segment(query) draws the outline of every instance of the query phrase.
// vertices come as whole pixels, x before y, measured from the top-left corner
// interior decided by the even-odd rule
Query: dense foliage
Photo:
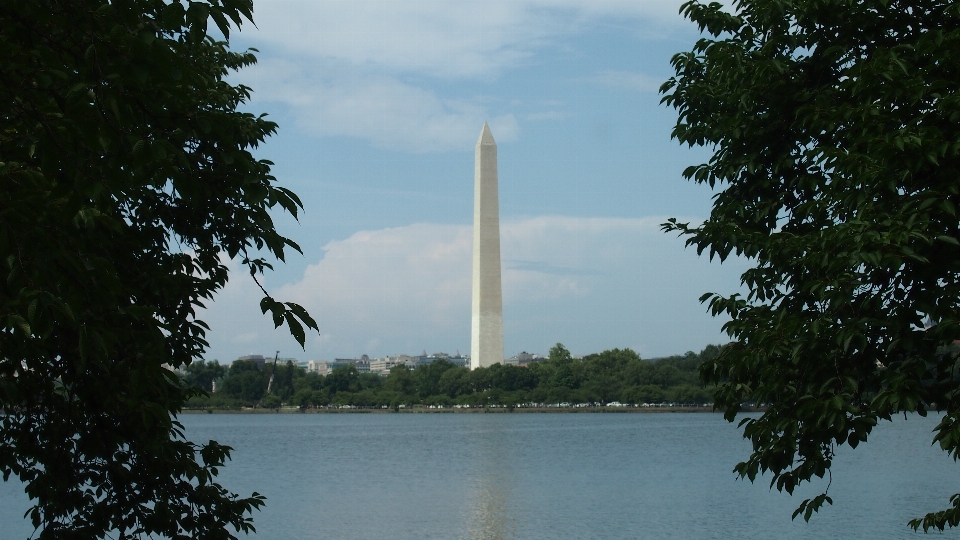
[[[0,0],[0,281],[0,472],[22,480],[34,505],[29,514],[41,538],[233,538],[232,530],[252,531],[248,514],[263,503],[259,494],[241,499],[214,482],[217,470],[229,456],[229,448],[212,442],[200,446],[186,441],[175,415],[197,389],[184,386],[172,370],[203,355],[205,325],[196,310],[227,282],[227,260],[240,256],[254,277],[270,264],[252,253],[264,253],[283,260],[284,249],[298,247],[275,231],[269,212],[276,207],[295,214],[301,204],[294,194],[276,185],[268,162],[256,160],[249,151],[277,129],[275,123],[237,110],[249,96],[249,89],[224,81],[229,72],[255,62],[252,54],[234,52],[207,34],[208,19],[215,22],[222,36],[253,14],[251,0]],[[266,297],[260,306],[278,325],[285,321],[302,344],[305,326],[317,326],[301,308]]]
[[[865,442],[879,420],[898,414],[935,408],[945,412],[931,439],[956,459],[960,454],[960,374],[954,342],[960,338],[960,59],[960,3],[950,0],[737,0],[731,7],[688,1],[681,11],[705,33],[692,50],[673,57],[676,76],[663,86],[664,101],[680,112],[673,136],[681,142],[713,149],[709,162],[686,169],[684,177],[719,189],[709,219],[695,226],[670,221],[664,228],[687,235],[687,243],[722,260],[732,253],[755,261],[742,276],[747,296],[706,294],[712,313],[731,317],[725,328],[735,342],[700,369],[704,382],[718,384],[716,403],[732,422],[742,402],[755,401],[770,404],[763,417],[744,420],[744,436],[752,440],[753,453],[735,469],[749,480],[769,471],[773,486],[791,493],[798,484],[828,474],[837,449]],[[960,494],[949,509],[910,522],[914,528],[939,529],[960,524]],[[805,519],[831,499],[825,492],[798,507]]]
[[[378,374],[358,373],[354,366],[339,367],[326,376],[309,373],[290,363],[273,366],[268,363],[261,369],[252,361],[235,361],[218,384],[216,393],[191,400],[191,407],[279,406],[283,403],[303,407],[346,405],[365,407],[397,407],[401,405],[468,405],[477,406],[500,405],[511,407],[527,403],[604,404],[614,402],[637,404],[677,403],[702,404],[712,402],[712,389],[703,387],[698,381],[697,369],[700,364],[715,357],[720,349],[712,344],[698,355],[693,353],[650,361],[643,360],[631,349],[615,349],[574,359],[561,344],[551,350],[549,359],[524,366],[500,365],[472,370],[441,359],[412,370],[397,365],[385,378]],[[189,384],[206,385],[205,377],[215,363],[205,368],[189,366],[185,378]]]

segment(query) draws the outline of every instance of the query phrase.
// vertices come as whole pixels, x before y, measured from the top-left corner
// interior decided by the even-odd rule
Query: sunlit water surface
[[[906,526],[908,520],[930,510],[946,507],[950,493],[960,492],[960,466],[929,443],[936,418],[912,418],[881,424],[869,441],[856,450],[842,449],[835,462],[830,494],[836,502],[807,523],[789,517],[802,498],[816,495],[826,482],[804,487],[792,497],[768,489],[768,480],[754,484],[736,480],[731,468],[748,455],[749,445],[719,414],[350,414],[186,415],[181,418],[192,441],[217,440],[234,448],[233,461],[221,471],[221,483],[244,496],[256,491],[268,496],[266,508],[254,514],[259,539],[407,539],[817,539],[872,540],[922,537]],[[22,516],[28,505],[19,483],[0,484],[0,540],[28,538],[33,531]],[[960,538],[958,530],[934,537]]]

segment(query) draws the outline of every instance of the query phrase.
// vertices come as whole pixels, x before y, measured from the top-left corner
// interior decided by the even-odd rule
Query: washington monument
[[[471,369],[502,363],[504,358],[502,310],[501,269],[497,161],[497,146],[488,126],[485,122],[475,149],[475,178],[473,247]]]

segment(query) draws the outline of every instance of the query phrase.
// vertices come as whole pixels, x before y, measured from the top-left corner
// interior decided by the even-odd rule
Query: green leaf
[[[305,342],[305,333],[303,327],[292,313],[286,312],[284,316],[290,331],[300,345],[304,348]]]
[[[941,235],[937,237],[937,240],[955,245],[960,245],[960,242],[955,238],[951,236]]]
[[[7,316],[6,324],[7,328],[15,329],[19,329],[25,336],[31,336],[31,328],[28,322],[19,315],[12,314]]]

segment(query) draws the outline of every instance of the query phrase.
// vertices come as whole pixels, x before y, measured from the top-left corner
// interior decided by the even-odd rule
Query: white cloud
[[[358,138],[382,148],[420,153],[470,148],[483,121],[489,121],[499,142],[514,140],[520,132],[518,116],[532,121],[563,118],[562,111],[528,111],[496,110],[497,96],[470,94],[436,85],[437,81],[493,80],[502,72],[527,65],[545,48],[564,46],[565,38],[602,23],[642,26],[649,32],[660,32],[681,22],[677,12],[680,0],[457,0],[259,0],[254,15],[257,26],[246,25],[237,40],[261,49],[260,65],[243,70],[234,78],[255,89],[254,100],[286,103],[300,128],[319,135]]]
[[[583,218],[546,216],[502,223],[505,343],[508,355],[524,350],[542,353],[559,340],[576,352],[587,353],[614,347],[633,347],[648,356],[683,352],[722,340],[719,320],[711,319],[696,299],[707,290],[729,293],[737,289],[742,263],[710,265],[682,246],[682,241],[659,232],[660,219]],[[321,261],[308,267],[302,279],[271,292],[279,299],[302,303],[319,322],[321,336],[309,337],[305,358],[412,353],[424,350],[469,350],[472,233],[470,225],[416,224],[403,227],[359,232],[348,238],[327,244]],[[247,276],[240,276],[241,283],[231,282],[205,316],[212,327],[212,356],[225,359],[260,350],[294,350],[299,348],[258,313],[256,291],[242,282]],[[255,332],[264,337],[253,343],[235,343],[237,338]]]
[[[601,20],[613,19],[631,24],[644,20],[652,22],[653,29],[681,23],[678,11],[681,0],[465,0],[449,1],[427,0],[259,0],[254,16],[258,28],[244,28],[244,38],[281,47],[289,51],[316,58],[333,58],[358,66],[372,66],[392,72],[412,72],[443,77],[466,77],[489,76],[522,63],[542,47],[565,35],[578,32]]]
[[[331,76],[324,76],[294,62],[269,59],[243,72],[244,83],[255,88],[255,99],[285,103],[296,111],[296,122],[305,131],[327,136],[341,136],[365,139],[378,147],[422,153],[470,148],[475,144],[482,123],[488,120],[499,142],[516,140],[520,127],[511,113],[492,117],[474,100],[453,100],[440,98],[434,92],[404,83],[391,76],[339,72]]]

